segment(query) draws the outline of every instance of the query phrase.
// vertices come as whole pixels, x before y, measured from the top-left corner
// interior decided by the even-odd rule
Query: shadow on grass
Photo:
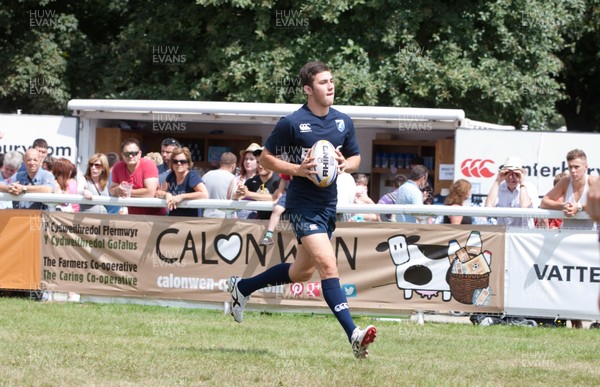
[[[171,350],[178,352],[194,352],[203,353],[207,352],[235,354],[265,355],[269,355],[270,353],[269,351],[262,349],[261,350],[255,349],[226,348],[222,347],[211,347],[207,348],[197,347],[176,347]]]

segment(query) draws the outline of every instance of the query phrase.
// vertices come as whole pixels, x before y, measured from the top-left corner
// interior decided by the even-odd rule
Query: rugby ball
[[[306,157],[315,157],[314,162],[318,163],[312,170],[316,171],[317,173],[310,176],[312,182],[319,187],[327,187],[334,183],[338,173],[338,164],[336,158],[335,148],[328,140],[319,140],[311,147]]]

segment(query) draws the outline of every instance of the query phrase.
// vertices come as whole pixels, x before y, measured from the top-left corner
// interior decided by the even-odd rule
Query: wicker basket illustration
[[[468,274],[462,274],[448,273],[447,279],[452,296],[459,302],[465,304],[473,304],[472,298],[475,290],[489,287],[489,277],[490,273],[480,274],[482,275]]]

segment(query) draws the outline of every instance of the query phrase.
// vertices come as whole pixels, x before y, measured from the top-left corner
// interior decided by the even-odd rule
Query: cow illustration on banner
[[[392,236],[385,242],[380,243],[375,249],[379,252],[388,251],[392,261],[396,268],[396,283],[398,288],[404,291],[404,298],[410,300],[415,292],[423,298],[430,299],[442,292],[442,301],[449,302],[453,296],[456,301],[465,304],[472,304],[476,306],[488,306],[492,290],[489,286],[492,253],[488,250],[483,250],[483,246],[480,232],[475,230],[470,233],[463,248],[455,238],[444,245],[428,244],[417,244],[421,237],[417,235],[406,236],[401,234]]]

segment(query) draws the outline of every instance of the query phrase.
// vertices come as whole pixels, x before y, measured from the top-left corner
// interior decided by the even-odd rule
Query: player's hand
[[[336,154],[336,160],[338,164],[338,173],[342,173],[345,171],[346,165],[346,160],[339,149],[337,149],[335,150]]]
[[[303,161],[298,167],[297,169],[296,176],[307,177],[305,178],[310,178],[311,175],[314,175],[318,173],[313,169],[318,165],[315,161],[315,157],[308,157],[303,160]]]

